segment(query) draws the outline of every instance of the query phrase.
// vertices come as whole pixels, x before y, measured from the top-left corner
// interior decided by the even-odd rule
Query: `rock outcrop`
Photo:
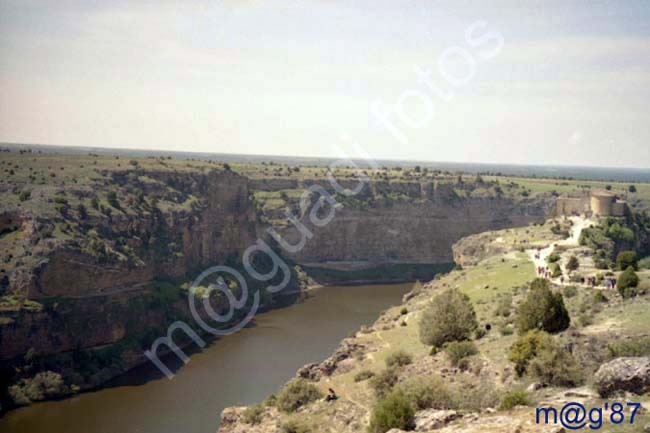
[[[626,391],[638,394],[643,394],[650,391],[650,357],[625,357],[615,359],[601,366],[596,373],[595,378],[595,385],[599,394],[603,397],[607,397],[618,391]]]

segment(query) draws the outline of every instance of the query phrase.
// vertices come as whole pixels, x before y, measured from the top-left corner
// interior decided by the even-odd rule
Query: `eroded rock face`
[[[342,370],[342,364],[347,360],[351,358],[356,354],[362,352],[365,348],[365,346],[351,339],[344,339],[336,350],[334,354],[319,364],[314,363],[305,365],[297,371],[297,377],[314,381],[318,381],[324,376],[330,376],[338,370]]]
[[[623,358],[618,358],[603,365],[597,370],[595,384],[599,394],[604,397],[609,396],[617,391],[626,391],[638,394],[642,394],[650,391],[650,357],[627,357]]]

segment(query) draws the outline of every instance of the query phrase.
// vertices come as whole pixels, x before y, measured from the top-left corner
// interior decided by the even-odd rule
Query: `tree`
[[[529,330],[540,329],[552,333],[559,332],[568,328],[570,324],[570,317],[564,303],[562,294],[551,291],[548,281],[543,279],[538,278],[532,281],[526,300],[518,307],[515,323],[519,334],[523,334]]]
[[[628,187],[628,191],[631,193],[636,193],[637,191],[637,189],[635,185],[631,185]]]
[[[636,288],[639,283],[639,278],[635,272],[633,267],[629,266],[618,278],[617,286],[618,290],[622,297],[626,299],[636,296],[637,293]]]
[[[87,212],[87,210],[84,204],[83,203],[79,203],[77,207],[77,210],[79,214],[80,219],[86,219],[88,215]]]
[[[571,256],[566,266],[567,270],[572,271],[574,271],[578,269],[580,264],[579,265],[579,261],[576,256]]]
[[[625,270],[629,267],[632,267],[634,271],[638,270],[638,263],[635,251],[631,251],[621,251],[617,256],[616,262],[619,270]]]
[[[419,324],[419,332],[420,340],[425,344],[440,347],[447,342],[467,340],[471,338],[478,325],[474,309],[468,297],[464,294],[455,289],[450,289],[434,297],[433,301],[424,311]]]

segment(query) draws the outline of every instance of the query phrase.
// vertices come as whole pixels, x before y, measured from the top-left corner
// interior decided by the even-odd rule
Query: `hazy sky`
[[[0,0],[0,141],[69,145],[266,154],[337,156],[337,146],[354,155],[343,135],[358,143],[371,157],[455,161],[650,167],[650,1],[486,1],[376,0],[352,1],[320,0],[252,1]]]

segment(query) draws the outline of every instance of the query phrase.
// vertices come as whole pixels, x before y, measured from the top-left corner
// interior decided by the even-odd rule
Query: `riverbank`
[[[650,332],[650,299],[647,294],[624,300],[615,289],[561,285],[552,289],[562,294],[570,319],[570,327],[553,337],[561,347],[570,347],[569,356],[576,361],[586,380],[563,386],[541,382],[532,376],[518,376],[509,357],[510,349],[517,340],[515,321],[517,308],[526,298],[538,273],[532,259],[538,250],[557,245],[562,249],[562,264],[573,255],[578,255],[580,266],[574,276],[589,276],[598,272],[592,265],[593,250],[578,245],[579,231],[590,224],[584,221],[552,220],[544,224],[484,233],[465,238],[454,247],[455,256],[464,258],[462,266],[425,284],[404,296],[402,304],[384,311],[372,326],[363,328],[344,340],[329,358],[319,363],[306,365],[297,370],[296,377],[313,386],[325,396],[332,388],[339,399],[330,403],[320,398],[291,410],[277,406],[272,397],[252,408],[234,407],[223,410],[219,433],[279,433],[290,428],[294,431],[326,433],[354,433],[366,431],[379,401],[377,384],[385,381],[396,354],[407,361],[392,368],[392,379],[384,384],[389,389],[403,389],[410,393],[411,387],[436,383],[435,396],[448,395],[449,400],[441,406],[435,405],[415,410],[416,431],[431,432],[496,433],[557,431],[534,424],[534,406],[545,405],[559,408],[568,400],[581,402],[590,407],[601,407],[605,401],[597,393],[590,379],[598,368],[609,359],[608,348],[620,341],[635,341]],[[452,288],[467,295],[474,308],[481,333],[473,342],[477,354],[469,355],[463,367],[454,364],[445,350],[434,350],[420,341],[419,330],[422,314],[435,296]],[[521,392],[522,398],[512,406],[503,406],[503,399],[514,392]],[[650,271],[639,272],[642,287],[650,288]],[[650,408],[648,397],[634,395],[629,397]],[[564,225],[571,236],[566,240],[556,227]],[[650,420],[644,412],[636,422],[642,425]],[[619,433],[625,429],[608,424],[609,431]]]

